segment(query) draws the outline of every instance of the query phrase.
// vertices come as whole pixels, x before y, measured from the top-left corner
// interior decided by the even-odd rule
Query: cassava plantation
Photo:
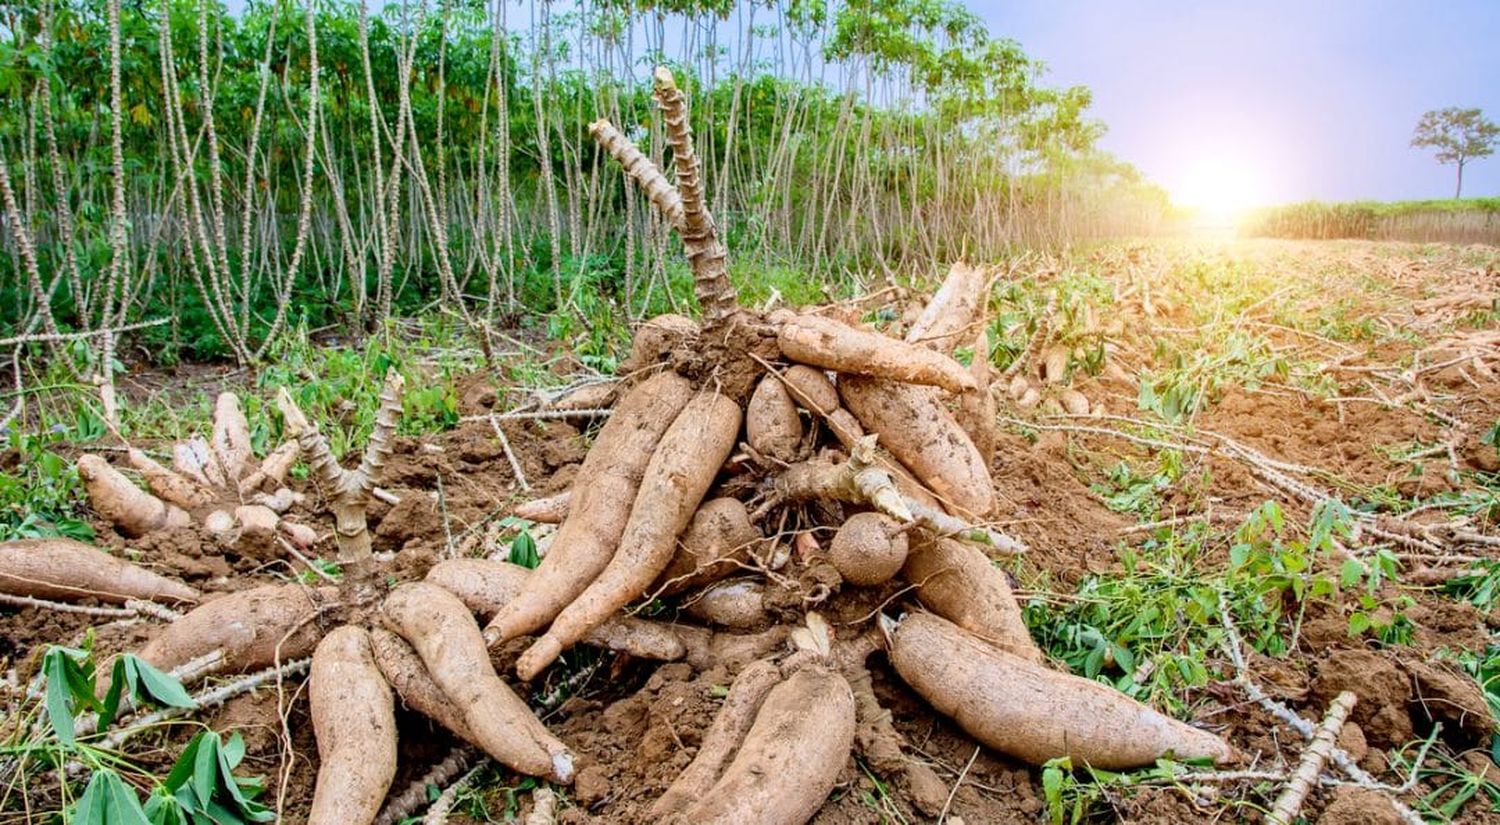
[[[1500,250],[1494,199],[1355,201],[1314,176],[1279,190],[1236,158],[1184,183],[1169,168],[1138,166],[1108,138],[1094,90],[1062,82],[991,10],[950,0],[620,3],[484,0],[0,0],[0,825],[11,823],[918,823],[1262,821],[1272,823],[1500,822]],[[1411,141],[1481,190],[1497,132],[1479,108],[1429,110]]]

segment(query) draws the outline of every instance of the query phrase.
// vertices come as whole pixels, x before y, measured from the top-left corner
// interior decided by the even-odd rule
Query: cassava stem
[[[339,549],[339,560],[354,582],[360,582],[372,575],[374,564],[366,515],[370,495],[381,477],[385,463],[393,448],[391,441],[402,410],[402,395],[404,380],[396,370],[389,370],[381,393],[374,426],[359,468],[353,471],[343,469],[333,456],[326,438],[315,424],[309,421],[284,386],[279,392],[278,401],[288,435],[297,439],[319,481],[327,488],[325,492],[336,520],[335,533]]]

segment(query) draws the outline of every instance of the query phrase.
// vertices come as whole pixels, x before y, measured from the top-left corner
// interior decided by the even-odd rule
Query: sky
[[[1438,165],[1427,151],[1408,147],[1413,129],[1423,111],[1450,106],[1478,107],[1500,122],[1500,2],[1493,0],[1317,0],[1257,2],[1125,0],[971,0],[994,34],[1011,37],[1050,68],[1047,78],[1056,85],[1084,84],[1094,91],[1096,115],[1109,127],[1101,147],[1138,167],[1179,199],[1202,199],[1204,190],[1232,190],[1233,197],[1256,204],[1306,200],[1450,198],[1454,192],[1454,167]],[[1500,156],[1473,161],[1465,170],[1465,196],[1500,196]]]

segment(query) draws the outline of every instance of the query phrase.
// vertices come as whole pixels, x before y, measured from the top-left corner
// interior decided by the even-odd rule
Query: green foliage
[[[80,825],[154,825],[147,815],[134,791],[124,783],[116,772],[107,768],[95,771],[78,802],[71,821]]]
[[[44,655],[42,671],[46,678],[44,701],[49,721],[58,740],[67,747],[76,743],[75,721],[80,712],[91,711],[98,713],[97,731],[105,729],[114,718],[123,698],[128,696],[138,702],[184,708],[195,707],[194,703],[178,681],[130,653],[115,658],[109,684],[103,696],[97,696],[95,667],[91,634],[82,649],[50,646]]]
[[[1211,767],[1207,760],[1179,762],[1162,759],[1150,767],[1128,772],[1117,772],[1086,766],[1080,771],[1067,756],[1048,761],[1042,768],[1041,780],[1047,820],[1052,825],[1072,825],[1093,819],[1107,812],[1101,810],[1103,803],[1136,787],[1147,785],[1171,785],[1186,771]],[[1227,804],[1237,804],[1226,799]]]
[[[1291,364],[1276,352],[1264,338],[1240,332],[1232,332],[1224,339],[1220,346],[1209,349],[1189,348],[1181,343],[1161,339],[1157,345],[1157,362],[1171,365],[1142,377],[1139,389],[1138,405],[1141,410],[1153,412],[1169,423],[1177,423],[1191,416],[1225,387],[1237,386],[1252,390],[1273,379],[1287,379],[1291,374]]]
[[[274,821],[276,813],[254,799],[265,791],[261,779],[236,776],[234,771],[244,759],[245,747],[239,734],[235,733],[224,743],[216,732],[202,731],[191,740],[162,783],[156,786],[143,807],[135,790],[126,784],[114,769],[96,768],[72,812],[71,822],[81,825],[245,825],[249,823]]]
[[[676,243],[647,236],[642,204],[587,136],[587,124],[605,113],[653,154],[650,87],[635,67],[665,58],[625,34],[640,25],[705,27],[710,43],[741,39],[717,29],[735,7],[733,2],[609,4],[586,13],[548,8],[529,26],[512,26],[496,44],[485,4],[444,4],[413,21],[402,4],[374,4],[368,23],[368,90],[358,3],[342,0],[317,4],[314,17],[322,72],[317,117],[328,130],[309,187],[301,177],[312,65],[301,5],[261,2],[228,15],[222,1],[148,0],[128,5],[121,17],[124,173],[135,292],[125,320],[172,319],[132,335],[157,363],[249,357],[224,337],[225,315],[252,346],[298,329],[341,329],[357,342],[386,320],[377,281],[387,229],[394,233],[390,310],[397,316],[453,304],[455,288],[484,320],[545,325],[606,373],[618,359],[629,319],[692,306]],[[1089,90],[1043,86],[1041,67],[1013,40],[992,36],[979,16],[955,0],[800,1],[767,7],[741,47],[765,58],[743,62],[726,49],[694,55],[672,67],[690,97],[706,182],[737,282],[756,303],[775,291],[794,306],[840,292],[864,273],[907,274],[942,259],[999,252],[1022,231],[1049,237],[1147,228],[1165,209],[1165,195],[1131,167],[1096,150],[1103,126],[1092,117]],[[113,161],[99,125],[109,119],[109,32],[97,2],[53,0],[50,24],[38,3],[19,3],[0,40],[0,141],[12,148],[14,177],[59,324],[66,330],[97,324],[100,281],[112,267],[106,187],[76,184],[110,177]],[[215,201],[206,151],[183,170],[200,189],[161,210],[162,191],[181,184],[165,153],[172,121],[164,65],[175,75],[189,133],[200,128],[210,100],[224,186],[222,279],[204,282],[201,244],[160,227],[192,222],[190,202]],[[403,181],[392,226],[375,226],[376,160],[389,174],[393,114],[401,108],[399,54],[412,37],[411,138],[426,170]],[[0,257],[0,332],[22,328],[34,310],[24,274]],[[789,32],[844,78],[837,84],[805,80],[775,45]],[[310,195],[313,228],[296,272],[288,272],[303,191]],[[212,90],[199,88],[199,11],[205,11]],[[252,244],[240,249],[241,208],[248,197]],[[273,80],[262,111],[260,64],[269,57]],[[445,257],[457,283],[442,284]],[[163,27],[173,49],[163,62]],[[372,108],[386,123],[371,129]],[[67,191],[52,190],[54,170]]]
[[[1447,581],[1443,588],[1444,592],[1453,597],[1469,602],[1483,613],[1490,614],[1500,607],[1500,561],[1479,561],[1463,574]]]
[[[1480,435],[1480,442],[1491,447],[1500,455],[1500,419],[1496,419],[1495,423]]]
[[[1158,456],[1158,471],[1149,476],[1137,475],[1128,463],[1121,461],[1110,470],[1105,483],[1095,483],[1089,487],[1101,496],[1110,509],[1120,512],[1128,512],[1147,519],[1156,518],[1160,505],[1159,493],[1177,480],[1181,472],[1181,455],[1174,451],[1165,451]]]
[[[508,560],[512,563],[530,569],[534,569],[539,565],[540,561],[535,542],[528,531],[522,529],[512,541],[509,549]]]
[[[318,422],[336,455],[346,452],[351,445],[363,444],[373,428],[384,374],[394,368],[407,380],[398,432],[415,436],[456,427],[459,417],[454,378],[468,366],[448,353],[463,346],[455,330],[439,321],[423,326],[424,334],[414,340],[404,340],[393,335],[369,338],[361,348],[317,346],[303,329],[273,349],[273,359],[257,376],[258,395],[245,398],[247,416],[252,424],[252,438],[271,445],[282,437],[279,420],[273,420],[262,398],[271,398],[284,386],[311,420]],[[438,362],[431,366],[417,363],[419,351],[435,352]]]
[[[1493,154],[1496,142],[1500,139],[1500,126],[1491,121],[1477,108],[1449,107],[1425,112],[1416,126],[1411,143],[1413,147],[1432,149],[1440,164],[1455,164],[1458,170],[1455,198],[1461,197],[1464,166],[1470,161]]]
[[[237,776],[233,773],[245,757],[245,746],[239,734],[234,732],[225,742],[214,731],[202,731],[190,741],[163,782],[147,801],[145,810],[154,825],[240,825],[244,823],[273,821],[276,813],[254,799],[265,791],[261,779]]]
[[[79,406],[77,421],[71,425],[58,423],[34,433],[13,429],[6,433],[3,444],[16,451],[18,459],[15,464],[0,470],[0,541],[24,538],[39,538],[59,536],[85,541],[93,540],[94,531],[81,514],[84,503],[81,486],[72,463],[49,448],[54,445],[93,441],[103,429],[102,423],[88,408]]]

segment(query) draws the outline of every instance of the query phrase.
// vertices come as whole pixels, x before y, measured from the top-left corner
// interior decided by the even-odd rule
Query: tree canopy
[[[1491,155],[1500,136],[1500,127],[1485,117],[1479,108],[1449,107],[1425,112],[1418,123],[1411,142],[1412,147],[1433,149],[1435,158],[1442,164],[1455,164],[1457,168],[1456,198],[1462,196],[1463,168],[1469,161]]]

